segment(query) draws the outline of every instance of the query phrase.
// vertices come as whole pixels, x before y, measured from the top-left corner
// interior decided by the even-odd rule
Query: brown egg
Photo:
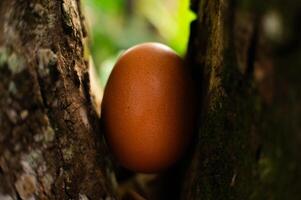
[[[102,117],[105,134],[108,143],[114,155],[122,166],[134,171],[147,173],[156,172],[166,169],[177,161],[183,154],[191,138],[195,122],[196,111],[193,85],[190,75],[187,70],[182,59],[172,50],[167,46],[157,43],[145,43],[133,47],[123,53],[117,62],[110,76],[104,92],[104,96],[102,104]]]

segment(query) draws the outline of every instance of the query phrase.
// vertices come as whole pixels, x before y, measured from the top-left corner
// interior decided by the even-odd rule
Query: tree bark
[[[84,41],[86,37],[84,22],[84,18],[81,13],[79,0],[62,0],[58,1],[44,0],[1,0],[0,5],[0,157],[0,199],[107,199],[114,198],[108,164],[108,154],[99,131],[98,112],[92,102],[88,69],[88,63],[84,56]]]
[[[301,82],[299,76],[301,72],[300,63],[300,26],[296,26],[300,17],[300,8],[296,2],[272,1],[268,4],[262,1],[206,0],[192,1],[192,8],[197,15],[197,20],[192,22],[188,58],[199,82],[202,102],[200,125],[196,140],[196,145],[191,162],[185,173],[185,182],[182,188],[182,199],[300,199],[301,173],[300,139],[301,127],[300,118]],[[267,20],[278,28],[278,33],[265,27]]]

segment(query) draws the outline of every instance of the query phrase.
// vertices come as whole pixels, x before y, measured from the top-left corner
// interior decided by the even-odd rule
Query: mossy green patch
[[[1,47],[0,48],[0,67],[4,66],[7,62],[8,58],[8,53],[6,49],[7,48]]]

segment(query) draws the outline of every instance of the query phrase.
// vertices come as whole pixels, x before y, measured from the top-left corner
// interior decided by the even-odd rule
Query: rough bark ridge
[[[301,183],[300,134],[301,130],[300,89],[301,84],[297,74],[301,73],[300,68],[296,67],[300,64],[300,28],[296,28],[296,24],[300,16],[298,7],[296,2],[272,1],[267,4],[260,1],[208,0],[194,0],[191,8],[196,12],[198,19],[192,23],[191,35],[188,56],[197,77],[202,77],[198,84],[202,86],[202,102],[200,126],[197,145],[190,165],[186,172],[186,179],[182,192],[182,199],[301,199],[301,194],[299,190]],[[271,11],[282,17],[282,22],[284,38],[278,42],[271,39],[271,34],[262,27],[264,22],[270,15]]]
[[[106,151],[101,136],[97,135],[99,129],[97,112],[91,102],[88,69],[88,65],[83,56],[84,49],[83,44],[86,35],[80,8],[80,0],[62,0],[58,1],[44,0],[1,0],[0,7],[0,132],[0,199],[31,199],[35,198],[42,199],[104,199],[113,195],[104,162],[106,161]]]

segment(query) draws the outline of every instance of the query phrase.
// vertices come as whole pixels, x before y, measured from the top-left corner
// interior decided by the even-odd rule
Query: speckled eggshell
[[[176,162],[183,154],[191,138],[195,122],[196,111],[193,84],[190,75],[187,70],[182,59],[172,50],[167,46],[157,43],[144,43],[131,48],[121,55],[116,64],[110,76],[105,89],[102,105],[102,120],[106,138],[112,152],[122,166],[134,171],[147,173],[158,172],[167,168]]]

